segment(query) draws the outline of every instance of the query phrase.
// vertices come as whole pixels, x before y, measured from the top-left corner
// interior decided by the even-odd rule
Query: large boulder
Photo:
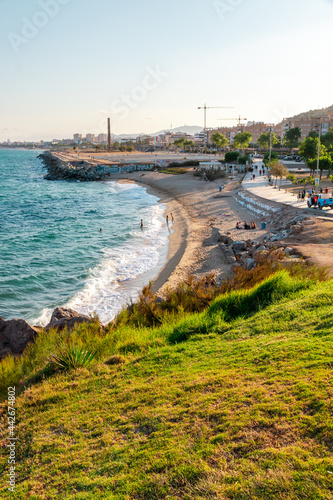
[[[226,234],[222,235],[220,235],[219,239],[218,237],[218,242],[221,242],[227,245],[232,245],[233,241],[233,239],[229,236]]]
[[[237,241],[237,240],[233,242],[231,246],[234,252],[236,253],[243,252],[248,250],[248,247],[245,241]]]
[[[0,318],[0,359],[9,354],[22,354],[28,344],[34,341],[34,339],[38,332],[38,329],[33,327],[22,319],[16,319],[5,321],[4,318]]]
[[[57,307],[54,311],[51,318],[50,322],[45,328],[47,331],[53,328],[60,330],[64,329],[66,326],[68,329],[72,329],[76,323],[82,323],[91,321],[90,317],[79,313],[74,310]]]

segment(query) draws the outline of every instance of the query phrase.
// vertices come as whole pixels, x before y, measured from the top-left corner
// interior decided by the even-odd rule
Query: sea
[[[111,321],[122,308],[136,299],[142,287],[155,277],[166,262],[169,236],[164,217],[166,206],[142,186],[132,183],[111,181],[103,182],[82,182],[50,181],[44,180],[45,170],[36,150],[0,150],[0,315],[6,319],[22,318],[32,324],[45,326],[49,322],[53,309],[58,306],[70,308],[88,315],[97,314],[103,324]],[[140,220],[143,219],[144,227],[140,228]]]

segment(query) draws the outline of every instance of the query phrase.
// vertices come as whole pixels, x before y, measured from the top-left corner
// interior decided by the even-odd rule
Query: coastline
[[[154,195],[158,198],[158,203],[163,203],[166,207],[165,215],[172,213],[175,221],[172,225],[169,231],[168,242],[168,250],[165,256],[160,256],[164,263],[159,269],[158,274],[153,274],[154,270],[151,270],[137,278],[131,279],[131,286],[139,285],[143,286],[143,282],[147,282],[147,277],[150,277],[153,282],[152,291],[154,294],[162,290],[167,283],[170,277],[179,264],[187,248],[187,241],[189,232],[190,220],[183,206],[178,201],[174,199],[168,194],[150,183],[145,182],[141,177],[134,179],[125,174],[114,176],[111,181],[126,183],[133,183],[140,185],[146,189],[147,193]]]
[[[180,175],[173,175],[156,172],[147,172],[143,175],[137,171],[130,173],[113,175],[110,180],[124,182],[133,182],[145,187],[148,192],[158,197],[161,202],[166,204],[168,213],[172,212],[175,218],[174,231],[169,237],[169,249],[166,263],[154,279],[152,291],[162,296],[167,288],[173,288],[186,279],[190,275],[199,278],[213,273],[218,281],[233,276],[232,265],[226,261],[216,236],[216,229],[222,234],[228,233],[234,240],[239,239],[239,233],[236,228],[236,221],[248,219],[248,211],[241,206],[233,199],[239,180],[232,181],[224,180],[226,186],[221,195],[219,191],[220,180],[209,182],[204,182],[193,176],[192,172]],[[267,232],[259,229],[250,235],[257,240]],[[258,227],[261,219],[254,218]]]

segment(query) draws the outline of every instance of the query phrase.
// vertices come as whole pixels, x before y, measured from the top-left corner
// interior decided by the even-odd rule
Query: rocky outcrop
[[[15,319],[7,321],[0,317],[0,359],[9,354],[13,354],[15,355],[22,354],[28,344],[34,341],[35,337],[38,333],[39,329],[32,326],[22,319]]]
[[[80,314],[74,310],[59,307],[54,310],[52,315],[51,320],[45,328],[47,331],[53,328],[60,330],[60,331],[67,327],[67,329],[72,329],[75,324],[79,323],[90,322],[91,318],[88,316]]]
[[[55,180],[78,181],[84,182],[93,181],[99,181],[108,178],[109,175],[98,170],[98,167],[85,162],[79,162],[75,166],[68,162],[62,161],[51,153],[49,152],[44,152],[37,157],[42,160],[47,171],[47,175],[43,178],[47,180]]]

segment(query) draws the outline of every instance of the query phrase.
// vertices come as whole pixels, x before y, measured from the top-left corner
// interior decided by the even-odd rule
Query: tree
[[[276,181],[275,186],[276,187],[278,177],[280,180],[279,191],[281,188],[282,177],[287,177],[289,174],[289,172],[281,163],[277,162],[273,162],[273,163],[271,166],[270,172],[273,177],[276,177]]]
[[[324,135],[321,137],[321,141],[324,145],[328,151],[333,151],[333,130],[331,127],[328,132]]]
[[[235,151],[230,151],[225,154],[225,161],[226,163],[238,161],[237,160],[240,155],[239,152]]]
[[[299,147],[299,152],[300,156],[304,158],[306,161],[310,159],[313,159],[317,157],[318,149],[318,144],[319,138],[306,137]],[[326,149],[324,145],[322,143],[320,146],[320,156],[322,156],[326,153]]]
[[[298,184],[303,185],[305,189],[307,185],[315,185],[315,179],[313,177],[309,176],[309,177],[302,178],[298,180]]]
[[[270,166],[269,165],[269,159],[271,155],[271,164],[275,162],[275,163],[278,162],[278,154],[276,152],[272,151],[271,153],[269,152],[267,152],[264,156],[264,157],[263,161],[266,167]]]
[[[134,146],[133,145],[129,145],[128,147],[127,145],[127,151],[129,152],[133,152],[134,150]]]
[[[298,126],[294,128],[290,129],[286,132],[284,139],[284,141],[286,145],[289,149],[296,148],[297,148],[299,144],[299,140],[301,137],[301,130]]]
[[[218,132],[212,135],[211,138],[212,143],[215,144],[218,149],[224,148],[228,143],[229,142],[227,138],[222,134]]]
[[[294,174],[290,174],[287,176],[287,180],[289,180],[293,185],[297,185],[298,183],[298,181],[295,175]],[[294,193],[293,194],[294,196]]]
[[[233,144],[235,148],[238,148],[243,149],[248,148],[250,143],[252,140],[252,134],[251,134],[248,132],[240,132],[242,133],[238,133],[234,138]]]
[[[307,136],[308,137],[310,137],[315,139],[319,137],[319,133],[317,131],[313,130],[312,131],[311,130]]]
[[[186,138],[182,138],[175,140],[174,143],[175,146],[180,148],[184,145],[185,139]]]
[[[326,155],[320,156],[319,161],[320,179],[320,181],[322,177],[322,173],[324,170],[328,170],[328,178],[333,165],[333,163],[331,155],[327,154]],[[309,166],[310,170],[314,172],[316,170],[318,161],[317,159],[311,159],[307,160],[307,162],[308,167]]]
[[[266,132],[261,134],[258,140],[258,144],[259,144],[261,148],[266,149],[270,147],[270,132]],[[275,134],[275,132],[272,132],[271,137],[272,135],[272,146],[273,146],[279,143],[279,141]]]
[[[184,140],[183,144],[184,146],[185,151],[187,147],[190,148],[194,146],[194,142],[191,140]]]

